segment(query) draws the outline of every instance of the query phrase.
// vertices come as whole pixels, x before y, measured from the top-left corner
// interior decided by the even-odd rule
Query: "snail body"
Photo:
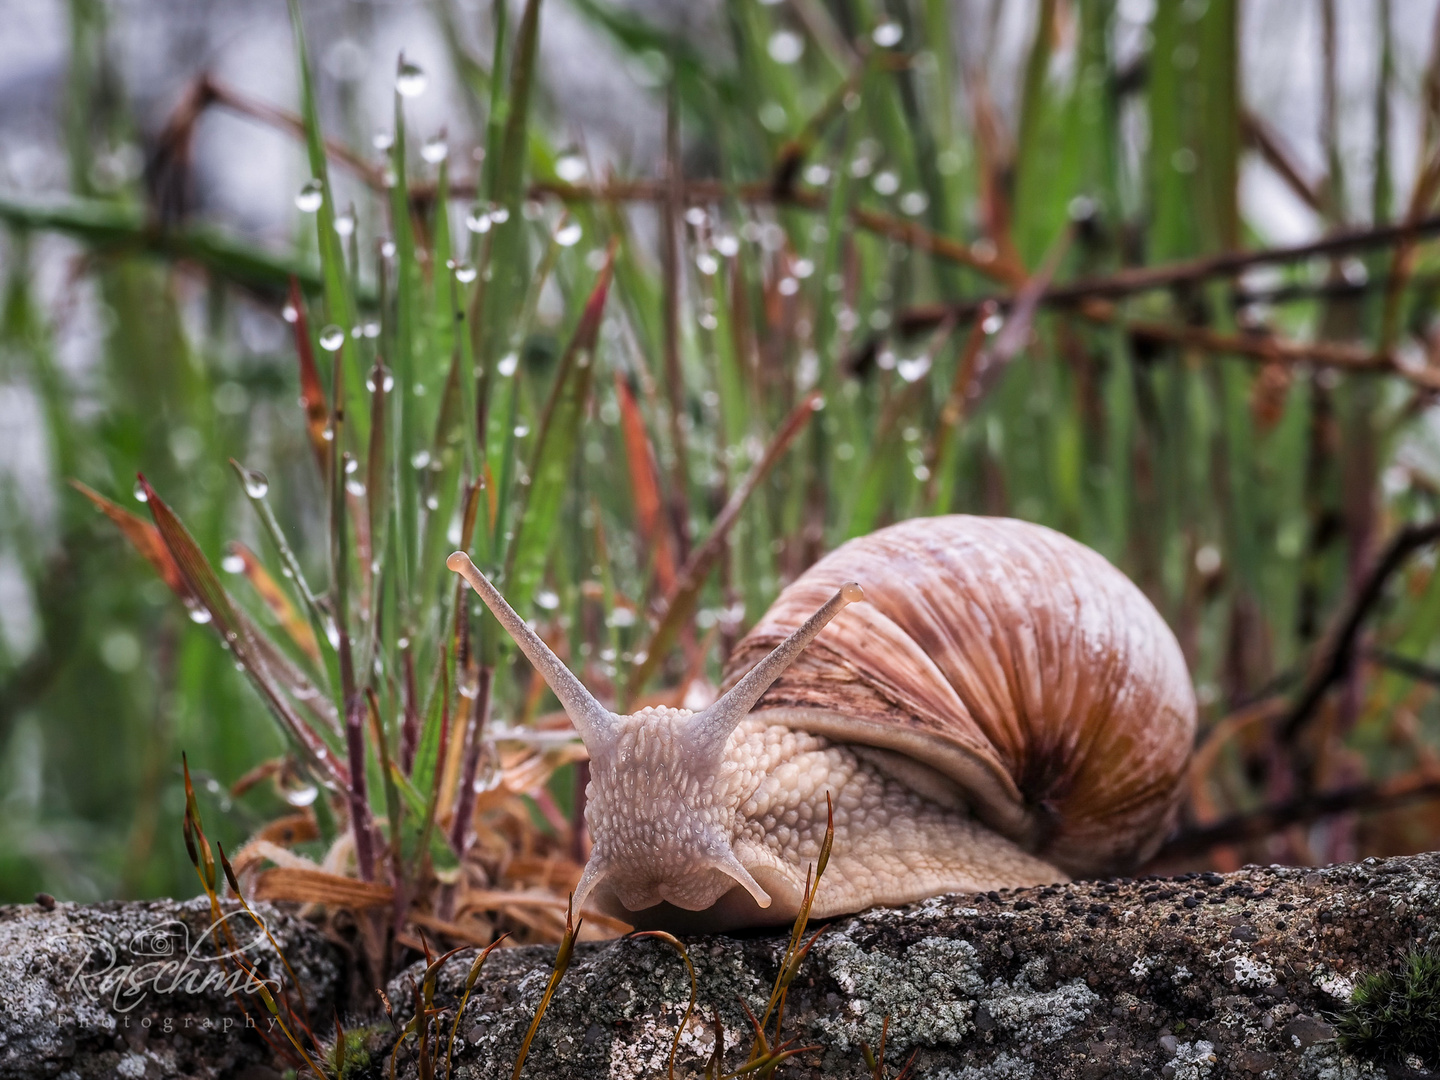
[[[725,668],[722,697],[701,712],[656,707],[617,717],[594,700],[460,552],[449,565],[465,575],[557,694],[591,754],[586,817],[594,847],[575,895],[634,923],[722,928],[790,922],[798,910],[833,807],[835,847],[812,912],[819,918],[933,895],[1035,885],[1124,869],[1153,854],[1168,827],[1193,741],[1196,702],[1183,658],[1172,633],[1138,588],[1098,553],[1050,529],[1014,520],[956,515],[905,521],[841,545],[793,582],[737,646]]]

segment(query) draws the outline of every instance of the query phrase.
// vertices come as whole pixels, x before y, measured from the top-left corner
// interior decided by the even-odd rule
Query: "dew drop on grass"
[[[293,324],[298,320],[299,314],[297,308],[292,304],[286,303],[282,309],[282,317],[287,324]]]
[[[578,243],[583,234],[583,230],[579,222],[572,222],[565,225],[555,233],[555,242],[563,247],[571,247]]]
[[[356,219],[354,213],[348,210],[335,217],[334,227],[337,234],[343,238],[348,238],[354,234],[356,226]]]
[[[344,456],[344,471],[346,475],[354,474],[358,469],[359,464],[358,459],[347,452]]]
[[[319,343],[324,350],[332,352],[338,350],[344,342],[345,336],[344,330],[339,326],[332,324],[327,326],[320,332]]]
[[[142,503],[148,502],[148,494],[143,483],[137,480],[133,490],[134,499]]]
[[[555,167],[557,177],[567,183],[574,184],[584,179],[587,173],[587,167],[583,159],[577,155],[567,154],[557,160]]]
[[[932,365],[929,356],[922,355],[911,359],[898,360],[895,366],[896,373],[907,383],[915,382],[926,374]]]
[[[232,574],[239,574],[243,572],[245,567],[245,561],[241,556],[234,554],[228,554],[221,559],[221,568],[226,572]]]
[[[210,623],[212,620],[212,614],[207,608],[197,605],[189,608],[189,617],[192,622],[201,625]]]
[[[311,179],[304,184],[295,198],[295,206],[304,213],[313,213],[319,210],[324,200],[324,191],[322,183],[317,179]]]
[[[380,131],[373,136],[371,142],[375,150],[383,152],[388,151],[394,146],[394,137],[390,132]]]
[[[502,357],[498,362],[497,369],[500,375],[505,377],[509,377],[514,375],[518,367],[519,357],[517,352],[509,352]]]
[[[413,98],[424,92],[428,84],[428,78],[422,68],[412,62],[402,62],[398,70],[395,85],[396,90],[402,97]]]
[[[244,487],[247,495],[253,499],[263,498],[268,493],[268,479],[265,474],[257,470],[246,470],[244,474]]]
[[[284,796],[286,802],[295,807],[305,807],[313,804],[318,794],[317,787],[308,784],[296,788],[288,789]]]
[[[476,279],[477,271],[475,267],[468,263],[461,263],[456,266],[454,270],[455,277],[459,282],[468,284]]]
[[[514,428],[514,435],[518,438],[526,437],[530,432],[530,427],[524,423],[519,423]]]
[[[771,58],[776,62],[783,65],[793,64],[803,55],[805,43],[803,38],[789,30],[780,30],[772,34],[767,43],[767,50]]]
[[[393,241],[387,239],[381,245],[380,249],[382,257],[389,259],[394,257],[396,253],[396,247]]]
[[[475,207],[467,216],[465,221],[467,229],[478,234],[483,234],[489,231],[492,225],[492,217],[487,213]]]
[[[804,172],[804,179],[813,186],[823,186],[830,180],[831,172],[829,168],[822,164],[816,163],[808,166]]]
[[[872,33],[872,39],[875,43],[883,48],[889,48],[899,44],[903,35],[903,30],[897,22],[887,20],[876,26]]]
[[[431,462],[431,456],[429,452],[425,450],[420,450],[412,455],[410,461],[413,468],[417,470],[422,470],[428,467]]]
[[[439,500],[437,496],[432,494],[426,497],[425,504],[427,509],[433,511],[438,510],[439,506]]]
[[[502,205],[492,205],[489,210],[489,215],[492,221],[496,224],[502,224],[509,220],[510,212],[508,208]]]
[[[448,144],[444,138],[438,136],[425,142],[421,149],[421,156],[427,163],[438,164],[447,159],[449,150]]]
[[[701,273],[708,276],[713,275],[719,270],[719,262],[715,255],[708,252],[701,252],[696,257],[696,264]]]
[[[547,589],[542,589],[535,594],[535,604],[542,609],[549,611],[555,610],[559,605],[559,597],[553,590]]]
[[[797,279],[791,276],[787,276],[779,281],[777,288],[780,294],[784,296],[793,296],[799,291],[799,283]]]
[[[364,338],[372,340],[378,338],[381,330],[380,323],[373,321],[365,323],[362,327],[362,331]]]
[[[733,234],[726,233],[715,235],[713,242],[716,250],[721,256],[732,257],[739,253],[739,239]]]

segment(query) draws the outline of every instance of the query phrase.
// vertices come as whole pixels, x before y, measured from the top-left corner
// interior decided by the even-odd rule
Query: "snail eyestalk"
[[[478,569],[464,552],[456,551],[447,558],[447,567],[461,576],[481,598],[500,624],[512,638],[553,691],[587,747],[593,750],[600,744],[613,738],[616,727],[615,717],[593,696],[535,632],[509,605],[495,587]]]
[[[734,685],[725,695],[696,715],[690,723],[688,734],[698,752],[717,756],[723,753],[726,740],[769,688],[840,611],[849,604],[866,599],[859,583],[846,582],[826,603]]]

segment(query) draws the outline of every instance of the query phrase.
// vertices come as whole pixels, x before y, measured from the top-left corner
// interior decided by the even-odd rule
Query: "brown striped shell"
[[[753,713],[843,742],[894,750],[951,778],[985,824],[1074,876],[1093,875],[1132,867],[1153,853],[1167,829],[1191,751],[1197,713],[1191,681],[1178,642],[1157,611],[1134,584],[1097,552],[1053,530],[1018,520],[957,515],[909,520],[843,544],[792,583],[732,653],[723,679],[727,688],[814,612],[844,581],[860,581],[868,601],[843,611],[761,698]]]

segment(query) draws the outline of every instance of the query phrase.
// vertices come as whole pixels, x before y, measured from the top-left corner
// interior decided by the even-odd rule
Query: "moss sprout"
[[[1349,1051],[1381,1062],[1398,1062],[1414,1055],[1428,1065],[1440,1060],[1440,951],[1431,948],[1411,951],[1399,969],[1366,974],[1358,979],[1349,1004],[1338,1020],[1337,1029],[1342,1046]]]

